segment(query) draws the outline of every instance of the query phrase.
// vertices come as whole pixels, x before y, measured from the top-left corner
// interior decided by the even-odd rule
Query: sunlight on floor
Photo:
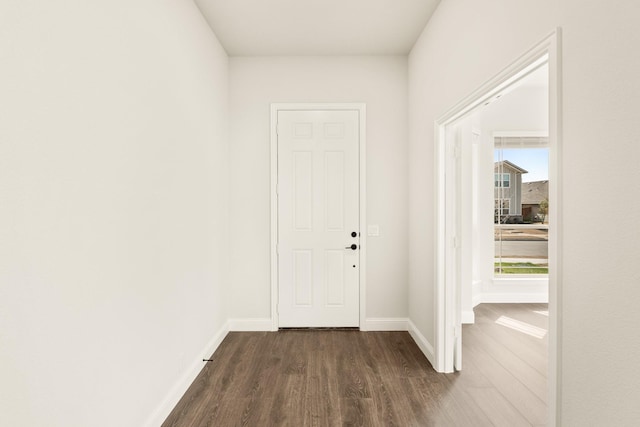
[[[546,316],[548,317],[549,315],[549,311],[547,310],[543,310],[545,311],[535,311],[533,312],[541,315]]]
[[[529,335],[540,339],[544,338],[548,332],[546,330],[527,323],[516,320],[505,316],[502,316],[496,320],[495,323]]]

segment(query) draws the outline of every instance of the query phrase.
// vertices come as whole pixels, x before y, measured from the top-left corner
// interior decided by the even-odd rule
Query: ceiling
[[[230,56],[299,55],[403,55],[408,53],[426,25],[440,0],[195,0],[212,29]]]

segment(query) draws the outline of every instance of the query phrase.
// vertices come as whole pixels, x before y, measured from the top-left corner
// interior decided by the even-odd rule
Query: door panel
[[[325,253],[325,285],[327,293],[327,305],[337,307],[344,306],[345,276],[345,257],[344,250],[327,250]]]
[[[312,160],[312,152],[295,151],[293,154],[293,181],[294,192],[293,197],[294,219],[295,229],[299,231],[311,231],[313,227],[313,207]]]
[[[359,246],[354,250],[348,247],[359,244],[359,111],[278,111],[278,310],[280,327],[350,327],[359,325]],[[358,233],[355,238],[351,236],[352,231]]]
[[[325,171],[324,171],[326,194],[326,226],[328,231],[343,231],[345,222],[345,202],[344,198],[345,194],[345,189],[344,152],[325,152]]]
[[[312,251],[308,250],[294,250],[292,252],[294,259],[293,284],[294,288],[293,290],[295,295],[294,300],[294,306],[299,307],[308,307],[312,306],[312,285],[313,281],[312,274],[312,257]]]

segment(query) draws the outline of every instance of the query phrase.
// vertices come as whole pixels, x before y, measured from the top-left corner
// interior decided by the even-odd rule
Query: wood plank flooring
[[[528,324],[535,333],[548,327],[547,304],[482,304],[476,308],[476,324],[463,326],[463,371],[453,374],[437,374],[407,332],[361,332],[353,330],[286,330],[278,332],[233,332],[228,335],[165,422],[162,427],[245,426],[421,426],[541,426],[546,424],[547,339],[529,335]],[[502,324],[495,323],[502,317]]]

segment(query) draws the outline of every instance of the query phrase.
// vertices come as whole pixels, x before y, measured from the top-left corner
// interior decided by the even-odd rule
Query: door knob
[[[357,238],[357,231],[356,233],[355,231],[351,233],[351,237],[355,238],[356,236]]]
[[[345,247],[345,249],[357,250],[358,246],[356,244],[352,244],[352,245]]]

